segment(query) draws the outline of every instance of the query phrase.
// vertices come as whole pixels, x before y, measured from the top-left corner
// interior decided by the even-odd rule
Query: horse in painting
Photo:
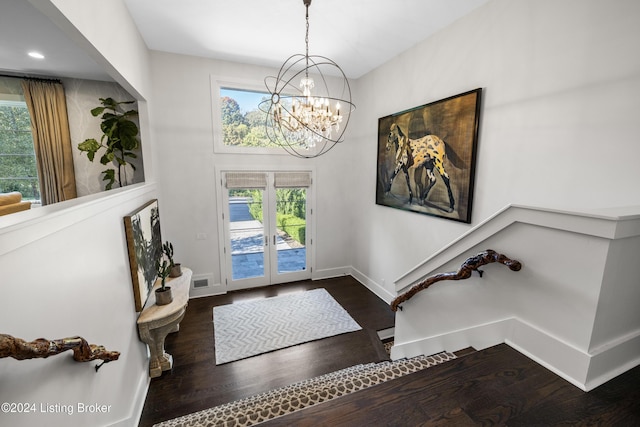
[[[444,141],[436,135],[427,135],[417,139],[410,139],[397,124],[393,123],[390,128],[386,146],[387,152],[395,147],[395,168],[388,183],[387,192],[390,191],[394,179],[400,171],[404,172],[409,194],[409,205],[413,200],[412,187],[410,181],[409,170],[414,168],[414,174],[423,167],[427,174],[426,185],[421,191],[416,181],[416,187],[421,204],[425,201],[429,192],[436,183],[434,169],[437,170],[448,191],[449,203],[448,212],[453,212],[455,205],[455,201],[450,183],[450,178],[445,169],[444,162],[446,155],[447,147]]]

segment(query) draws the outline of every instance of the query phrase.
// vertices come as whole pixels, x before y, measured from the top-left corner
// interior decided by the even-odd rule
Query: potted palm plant
[[[163,244],[163,253],[167,258],[169,262],[169,266],[170,270],[169,277],[173,278],[178,277],[182,275],[181,268],[181,263],[175,263],[173,258],[174,252],[173,246],[171,242],[168,241]]]
[[[157,267],[158,275],[161,279],[161,286],[155,290],[156,301],[156,305],[166,305],[172,302],[172,294],[170,286],[166,286],[166,279],[169,275],[171,270],[169,262],[165,259],[163,259],[161,264],[158,260]]]

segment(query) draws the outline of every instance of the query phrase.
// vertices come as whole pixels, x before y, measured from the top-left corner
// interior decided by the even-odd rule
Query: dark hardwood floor
[[[395,315],[388,305],[350,276],[338,278],[316,281],[305,281],[229,293],[225,295],[190,300],[185,317],[181,323],[179,332],[168,336],[165,343],[165,350],[173,356],[174,366],[171,372],[165,372],[161,377],[152,379],[139,426],[146,427],[158,422],[232,401],[361,363],[377,362],[388,358],[375,331],[393,327]],[[270,297],[285,293],[324,287],[349,313],[364,330],[316,341],[222,365],[216,367],[214,355],[213,307],[247,299]]]
[[[507,426],[640,426],[640,366],[587,393],[582,391],[505,344],[500,345],[464,356],[458,359],[327,402],[260,424],[266,426]]]
[[[331,280],[300,282],[191,300],[179,333],[169,335],[165,349],[174,356],[174,370],[152,380],[139,426],[145,427],[161,421],[214,406],[360,363],[380,361],[387,358],[374,331],[393,327],[394,315],[388,306],[350,276]],[[264,423],[273,426],[469,426],[473,425],[492,426],[504,425],[515,426],[640,426],[640,366],[587,393],[582,391],[508,346],[502,344],[479,352],[460,352],[458,359]],[[364,329],[361,331],[321,340],[219,366],[215,366],[212,315],[213,306],[251,298],[274,296],[280,293],[321,287],[327,289]]]

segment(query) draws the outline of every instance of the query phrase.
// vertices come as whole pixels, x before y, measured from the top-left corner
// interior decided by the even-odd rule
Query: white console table
[[[150,353],[149,374],[151,378],[162,376],[162,371],[171,370],[173,363],[173,357],[164,351],[164,342],[167,334],[179,331],[179,323],[184,317],[188,303],[192,271],[187,268],[182,268],[182,276],[175,278],[168,278],[165,285],[170,286],[172,290],[173,300],[170,304],[158,306],[155,302],[155,291],[160,285],[160,280],[158,280],[151,291],[143,309],[140,314],[137,321],[140,339],[148,345]]]

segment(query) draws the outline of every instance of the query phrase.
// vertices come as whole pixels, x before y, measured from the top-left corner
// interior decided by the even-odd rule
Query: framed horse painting
[[[471,91],[380,118],[378,125],[378,146],[376,204],[467,223],[471,223],[471,215],[482,88]]]

